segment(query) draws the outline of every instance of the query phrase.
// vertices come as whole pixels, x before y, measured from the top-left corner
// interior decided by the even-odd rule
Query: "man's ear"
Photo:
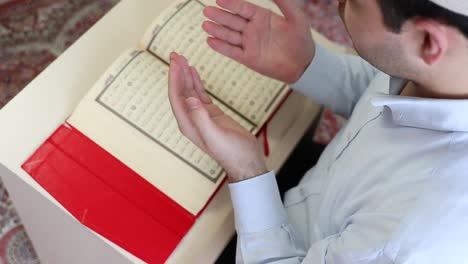
[[[442,56],[447,52],[448,46],[448,33],[447,26],[437,21],[428,19],[416,19],[414,22],[416,29],[421,32],[423,38],[420,44],[420,54],[421,58],[426,64],[430,66],[439,61]]]

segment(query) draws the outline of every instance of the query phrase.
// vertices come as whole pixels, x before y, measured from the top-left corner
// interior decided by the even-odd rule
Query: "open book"
[[[122,54],[89,91],[67,122],[144,178],[193,215],[197,215],[201,211],[224,178],[224,172],[217,163],[193,144],[180,133],[168,100],[168,81],[169,57],[172,50],[187,57],[190,63],[198,70],[208,93],[219,107],[253,134],[257,134],[262,127],[288,93],[288,89],[285,84],[261,75],[236,62],[213,51],[206,43],[207,34],[200,27],[205,18],[202,12],[206,5],[196,0],[177,1],[157,18],[144,35],[140,44],[145,49],[129,50]]]
[[[134,28],[141,33],[140,47],[125,51],[111,63],[94,85],[85,84],[89,91],[82,99],[72,114],[21,167],[78,221],[98,234],[148,263],[163,263],[178,245],[184,248],[184,238],[191,239],[189,230],[200,232],[196,223],[206,225],[205,220],[218,216],[218,207],[212,207],[205,215],[200,213],[226,177],[221,167],[213,160],[194,146],[179,131],[167,99],[169,54],[172,50],[185,55],[198,70],[213,101],[253,134],[258,134],[279,107],[289,93],[285,84],[262,76],[233,61],[214,52],[206,43],[206,34],[201,30],[203,3],[213,4],[214,0],[176,0],[156,0],[152,5],[155,13],[160,14],[143,35],[144,28]],[[282,148],[294,141],[291,137],[298,137],[303,126],[296,123],[307,122],[303,115],[304,99],[293,93],[271,123],[270,141],[273,151],[269,161],[277,162],[275,154],[289,152]],[[126,38],[122,36],[119,40],[109,40],[96,46],[110,46]],[[274,9],[272,2],[268,0],[255,0],[256,5],[260,2]],[[130,8],[125,13],[129,14],[136,11]]]

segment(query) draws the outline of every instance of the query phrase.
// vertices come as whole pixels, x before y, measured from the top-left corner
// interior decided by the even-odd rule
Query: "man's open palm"
[[[172,52],[169,75],[169,99],[180,130],[187,138],[217,161],[226,171],[231,182],[237,182],[252,177],[260,175],[266,172],[266,167],[263,155],[255,137],[238,123],[228,116],[216,106],[206,92],[195,68],[189,66],[187,60],[182,56]]]
[[[292,83],[298,80],[314,56],[314,44],[310,32],[310,28],[306,17],[296,0],[274,0],[283,13],[283,17],[263,8],[242,0],[217,0],[218,5],[224,9],[208,6],[204,11],[205,16],[213,21],[205,21],[203,25],[204,30],[214,37],[208,38],[208,43],[214,50],[243,64],[260,73],[288,83]]]

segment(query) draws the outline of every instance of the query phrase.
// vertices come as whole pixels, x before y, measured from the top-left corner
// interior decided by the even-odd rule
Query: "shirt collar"
[[[371,103],[375,106],[387,106],[391,111],[394,122],[398,125],[442,131],[459,131],[468,132],[468,100],[456,99],[436,99],[400,96],[398,95],[406,81],[393,77],[390,81],[389,91],[390,95],[382,93],[376,95],[371,99]]]

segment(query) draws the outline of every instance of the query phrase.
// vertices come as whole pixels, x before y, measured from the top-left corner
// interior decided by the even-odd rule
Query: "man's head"
[[[468,66],[468,17],[449,10],[433,2],[444,2],[440,0],[340,0],[340,13],[353,40],[355,48],[361,56],[375,66],[388,74],[412,80],[417,82],[427,80],[436,73],[442,74],[444,69],[455,67]],[[444,0],[447,2],[458,2],[456,0]],[[468,14],[467,10],[458,13]],[[458,0],[462,3],[467,0]]]
[[[396,33],[401,33],[404,23],[409,20],[416,17],[427,18],[435,20],[456,28],[468,38],[468,16],[463,15],[462,11],[458,12],[450,10],[437,4],[438,2],[443,3],[443,0],[409,0],[405,1],[385,0],[377,0],[379,6],[383,14],[384,23],[387,27],[389,29]],[[463,2],[463,0],[458,0],[459,2]],[[457,1],[448,1],[452,3]]]

